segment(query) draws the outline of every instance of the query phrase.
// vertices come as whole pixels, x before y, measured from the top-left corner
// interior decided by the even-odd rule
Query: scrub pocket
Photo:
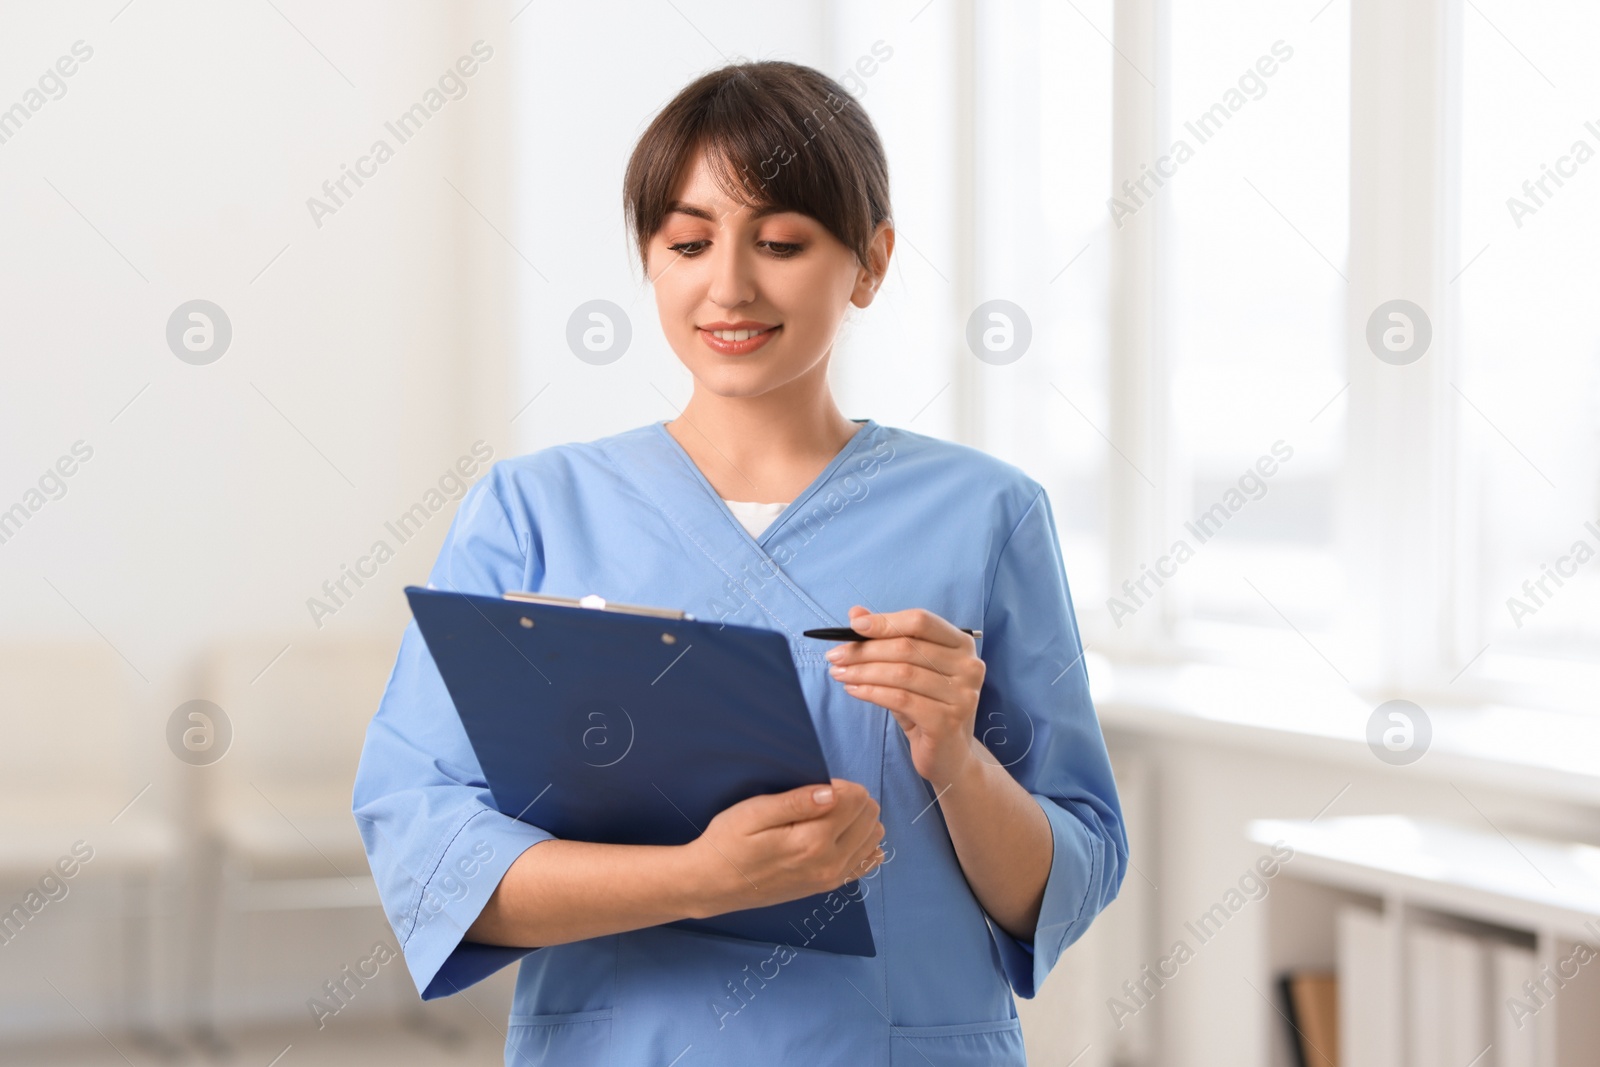
[[[996,1022],[914,1027],[895,1027],[890,1031],[891,1067],[995,1067],[1022,1067],[1026,1064],[1020,1017]]]
[[[566,1067],[572,1065],[602,1067],[611,1063],[611,1043],[614,1009],[608,1008],[582,1012],[545,1015],[510,1015],[505,1060],[507,1067]]]

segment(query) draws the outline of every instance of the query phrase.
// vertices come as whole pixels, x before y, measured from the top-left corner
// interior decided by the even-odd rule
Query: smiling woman
[[[626,173],[624,204],[665,336],[695,384],[677,419],[499,462],[466,494],[429,581],[434,588],[495,595],[517,590],[683,608],[716,599],[718,622],[784,634],[832,778],[735,802],[671,846],[560,839],[539,823],[550,806],[574,803],[556,790],[519,812],[500,812],[417,627],[410,627],[368,739],[355,789],[356,819],[408,965],[425,999],[451,994],[521,959],[507,1063],[847,1063],[1024,1064],[1021,1026],[1011,994],[1032,997],[1061,954],[1118,892],[1128,852],[1116,790],[1094,710],[1049,500],[1023,471],[972,449],[841,414],[827,382],[835,338],[845,316],[874,302],[895,248],[884,150],[867,116],[837,83],[807,66],[764,61],[717,69],[682,89],[642,134]],[[802,931],[784,945],[705,935],[672,924],[818,896],[869,921],[878,954],[866,958],[810,948]],[[438,886],[475,841],[493,856],[458,896]],[[844,623],[864,638],[825,648],[803,632]],[[639,700],[701,700],[643,680]],[[995,757],[1008,736],[1028,739],[1021,756]],[[761,693],[750,693],[741,715],[768,715]],[[423,922],[422,901],[442,901],[441,921]]]
[[[804,487],[857,429],[834,408],[825,384],[833,340],[848,309],[871,305],[894,249],[887,166],[879,137],[865,113],[834,81],[807,67],[783,63],[724,67],[693,82],[653,120],[636,147],[624,180],[624,208],[643,266],[653,285],[663,332],[700,387],[670,431],[725,499],[787,501]],[[717,419],[706,409],[712,396],[753,400],[741,407],[745,418],[768,423],[779,408],[805,407],[827,432],[814,449],[797,450],[790,465],[719,452],[697,428]]]

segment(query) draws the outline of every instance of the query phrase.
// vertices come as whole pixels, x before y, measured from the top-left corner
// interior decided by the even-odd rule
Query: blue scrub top
[[[1041,486],[1018,469],[976,450],[864,420],[846,447],[758,538],[742,527],[663,423],[497,462],[463,499],[429,580],[434,588],[493,595],[517,589],[681,608],[697,616],[784,632],[832,775],[862,783],[880,804],[888,860],[872,874],[839,890],[829,908],[866,907],[878,951],[876,958],[833,955],[794,945],[757,944],[658,927],[532,950],[476,945],[463,937],[514,859],[552,834],[496,811],[477,761],[415,622],[408,625],[385,693],[368,731],[354,790],[354,810],[385,909],[424,1000],[451,994],[520,959],[505,1062],[525,1065],[972,1064],[1024,1064],[1023,1042],[1012,994],[1031,999],[1061,954],[1116,895],[1125,872],[1126,837],[1104,741],[1093,708],[1051,507]],[[827,672],[826,644],[800,636],[805,628],[841,624],[855,602],[879,612],[921,607],[983,634],[978,649],[987,666],[975,727],[982,742],[1038,802],[1050,821],[1054,850],[1037,930],[1031,942],[1016,940],[989,919],[965,880],[931,786],[915,771],[906,737],[888,711],[850,696]]]

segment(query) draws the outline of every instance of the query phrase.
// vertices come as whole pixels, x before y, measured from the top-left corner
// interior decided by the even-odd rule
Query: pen
[[[861,634],[848,627],[836,627],[805,630],[803,636],[825,640],[842,641],[862,641],[870,639],[867,635]],[[961,628],[962,632],[976,638],[982,638],[982,630]]]

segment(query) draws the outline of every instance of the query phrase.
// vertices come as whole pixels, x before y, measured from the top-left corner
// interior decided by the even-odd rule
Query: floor
[[[403,1020],[348,1020],[346,1024],[317,1030],[313,1026],[264,1028],[227,1033],[225,1047],[206,1047],[206,1043],[192,1040],[180,1044],[143,1040],[132,1035],[120,1034],[35,1045],[0,1045],[0,1064],[18,1067],[171,1067],[182,1064],[196,1065],[225,1064],[231,1067],[357,1067],[404,1064],[408,1067],[457,1067],[461,1065],[495,1065],[503,1063],[503,1023],[458,1012],[441,1022],[436,1016],[425,1028]]]

